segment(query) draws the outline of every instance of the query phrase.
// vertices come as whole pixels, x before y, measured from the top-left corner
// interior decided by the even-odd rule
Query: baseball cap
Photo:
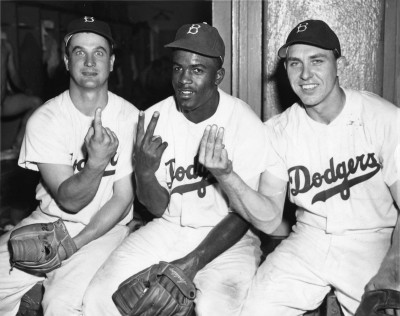
[[[300,23],[290,32],[285,44],[278,50],[278,56],[282,58],[286,58],[287,48],[292,45],[297,43],[301,44],[305,44],[329,50],[336,50],[339,56],[341,56],[341,49],[339,40],[337,36],[331,28],[324,21],[320,20],[307,20]]]
[[[164,46],[170,48],[174,48],[186,50],[201,54],[207,56],[212,57],[221,58],[222,62],[224,61],[225,51],[225,46],[223,41],[217,29],[204,22],[200,23],[194,24],[186,24],[180,27],[177,32],[174,41]]]
[[[74,20],[70,22],[67,28],[67,33],[64,38],[65,45],[66,47],[68,43],[73,34],[82,32],[86,32],[95,33],[104,37],[110,41],[113,46],[114,42],[111,32],[111,30],[108,24],[102,21],[97,20],[93,17],[88,16],[84,16],[84,17]]]

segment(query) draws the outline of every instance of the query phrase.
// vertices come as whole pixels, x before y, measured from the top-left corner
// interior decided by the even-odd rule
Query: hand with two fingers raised
[[[85,143],[88,154],[88,162],[92,166],[96,168],[101,168],[105,169],[111,159],[115,154],[119,145],[119,141],[115,133],[108,128],[102,126],[101,115],[102,109],[98,108],[95,113],[93,124],[89,129],[87,134],[85,138]]]
[[[215,125],[211,126],[207,126],[203,134],[200,145],[199,158],[199,162],[205,166],[216,178],[219,178],[228,175],[232,172],[232,161],[229,159],[227,151],[223,143],[224,133],[224,128],[219,128]]]
[[[136,174],[141,175],[154,175],[158,169],[160,164],[162,155],[168,145],[168,142],[163,142],[161,136],[154,136],[154,131],[156,127],[159,116],[159,112],[155,111],[145,132],[144,129],[145,114],[141,111],[139,114],[137,129],[137,133],[135,146],[134,150],[135,154],[134,161],[135,159],[135,170]]]

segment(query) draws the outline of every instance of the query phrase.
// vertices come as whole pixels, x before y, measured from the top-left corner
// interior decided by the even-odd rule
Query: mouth
[[[82,75],[88,77],[92,77],[97,76],[97,72],[89,71],[84,71],[83,70]]]
[[[195,92],[192,90],[182,89],[178,89],[176,93],[177,96],[184,99],[188,99],[192,97],[193,96]]]
[[[312,91],[316,89],[318,85],[316,84],[302,84],[304,85],[300,85],[301,89],[304,91]]]

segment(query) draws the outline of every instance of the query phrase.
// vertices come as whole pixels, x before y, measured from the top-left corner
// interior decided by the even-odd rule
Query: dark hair
[[[221,69],[223,65],[223,62],[221,58],[219,57],[213,58],[214,60],[214,62],[217,68],[217,70]]]

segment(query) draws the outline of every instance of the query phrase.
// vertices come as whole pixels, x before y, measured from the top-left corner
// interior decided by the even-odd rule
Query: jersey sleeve
[[[400,172],[399,167],[400,164],[398,154],[396,154],[396,150],[398,151],[400,147],[400,109],[394,107],[394,112],[384,124],[384,134],[382,135],[381,144],[382,144],[381,148],[382,170],[384,178],[385,183],[389,186],[396,182],[400,180]]]
[[[272,119],[265,122],[264,125],[264,133],[266,141],[265,146],[266,150],[265,169],[266,170],[278,178],[288,182],[287,168],[284,160],[284,156],[282,148],[284,148],[283,139],[280,135],[279,131],[274,127],[274,120]]]
[[[233,169],[248,185],[254,189],[258,188],[259,177],[264,170],[265,166],[266,153],[265,142],[266,144],[265,134],[263,131],[263,123],[259,118],[252,114],[250,116],[246,111],[239,118],[239,122],[236,128],[233,141],[234,145],[234,149],[232,153],[229,153],[229,147],[227,147],[228,155],[232,161]],[[226,132],[230,133],[231,131],[227,125]]]
[[[23,168],[34,170],[38,171],[37,163],[42,163],[72,165],[72,156],[68,151],[68,147],[65,143],[68,138],[67,132],[63,127],[63,125],[58,122],[57,118],[51,115],[51,112],[44,109],[40,109],[32,115],[28,121],[25,134],[21,148],[18,164]]]

